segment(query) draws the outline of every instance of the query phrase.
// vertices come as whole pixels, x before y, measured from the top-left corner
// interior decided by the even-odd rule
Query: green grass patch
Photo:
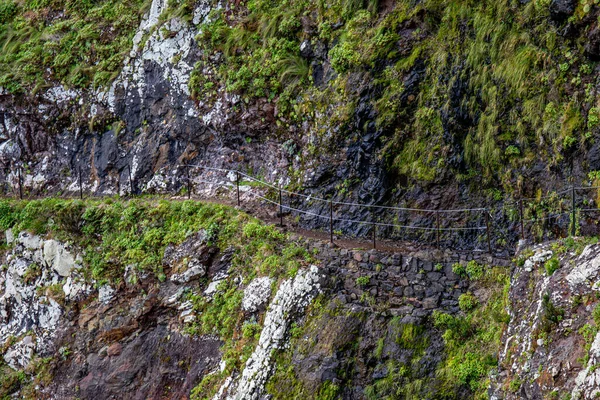
[[[510,280],[510,272],[504,268],[494,267],[485,270],[480,277],[478,284],[483,286],[490,296],[485,303],[480,303],[471,293],[463,294],[459,299],[459,303],[464,315],[452,315],[436,311],[432,318],[434,326],[441,330],[445,345],[446,358],[438,368],[438,376],[441,381],[440,395],[450,398],[462,388],[470,391],[474,399],[482,399],[487,398],[487,389],[489,382],[489,373],[491,369],[497,366],[497,355],[501,340],[502,333],[509,321],[509,317],[506,310]]]
[[[142,15],[148,10],[151,0],[134,0],[125,2],[113,0],[89,1],[29,0],[23,1],[1,0],[0,8],[0,86],[14,92],[36,91],[48,87],[52,81],[62,83],[69,87],[86,88],[90,86],[98,87],[105,86],[117,76],[121,69],[124,59],[131,49],[133,36],[140,23]]]

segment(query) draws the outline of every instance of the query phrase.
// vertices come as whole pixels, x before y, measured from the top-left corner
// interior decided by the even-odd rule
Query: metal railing
[[[583,196],[577,196],[578,191],[597,190],[600,203],[600,187],[573,187],[543,196],[502,202],[502,210],[482,207],[447,209],[435,209],[408,207],[400,207],[339,201],[291,191],[235,169],[218,168],[194,164],[184,164],[185,174],[182,178],[176,176],[177,186],[186,188],[188,198],[192,197],[197,185],[202,184],[225,188],[233,193],[235,205],[242,206],[242,189],[255,201],[263,202],[276,207],[280,225],[284,225],[284,215],[289,214],[311,221],[320,221],[312,225],[328,231],[330,241],[334,243],[334,236],[339,236],[335,225],[367,227],[362,231],[372,238],[373,248],[377,247],[377,239],[399,240],[432,243],[439,249],[443,243],[454,243],[450,236],[462,235],[469,240],[478,243],[491,254],[503,242],[506,246],[518,238],[525,239],[533,236],[539,239],[549,238],[549,233],[555,236],[576,235],[583,221],[586,226],[597,224],[600,220],[589,216],[600,211],[600,208],[590,207],[591,201]],[[205,179],[192,176],[192,169],[199,169],[214,175],[225,174],[224,180],[205,180],[207,174],[202,174]],[[23,169],[18,166],[17,175],[18,197],[24,199]],[[77,170],[78,195],[82,200],[84,196],[82,171],[80,166]],[[130,166],[126,164],[129,193],[136,193]],[[351,208],[354,215],[370,215],[369,219],[345,217]],[[415,215],[420,216],[421,223],[414,223]],[[121,193],[120,174],[116,185]],[[584,204],[577,209],[577,201]],[[550,212],[557,207],[559,212]],[[252,190],[260,187],[264,190]]]
[[[402,230],[424,231],[434,233],[437,248],[441,247],[441,234],[444,232],[485,231],[488,252],[492,253],[491,240],[491,231],[489,211],[485,208],[441,209],[437,210],[355,203],[323,198],[287,190],[238,170],[216,168],[193,164],[182,165],[186,170],[188,198],[192,196],[192,181],[190,173],[190,169],[194,168],[226,174],[235,174],[235,183],[203,182],[221,186],[235,191],[235,201],[237,205],[241,205],[240,186],[244,186],[242,182],[242,178],[268,190],[273,191],[274,196],[265,195],[251,191],[246,191],[254,198],[277,207],[280,225],[283,225],[283,217],[286,212],[294,213],[298,215],[308,216],[322,220],[324,226],[328,226],[329,240],[334,243],[335,223],[342,223],[369,226],[371,233],[373,247],[377,248],[378,228],[388,228]],[[427,214],[435,214],[436,226],[425,226],[377,221],[373,216],[376,209],[389,212],[405,212]],[[441,226],[440,219],[440,214],[461,213],[466,213],[477,212],[483,217],[485,225],[467,226]],[[333,208],[341,206],[362,208],[371,211],[372,220],[354,219],[340,216]],[[291,199],[302,199],[306,202],[321,203],[325,213],[314,212],[291,204]],[[287,204],[283,200],[285,195],[290,199]]]

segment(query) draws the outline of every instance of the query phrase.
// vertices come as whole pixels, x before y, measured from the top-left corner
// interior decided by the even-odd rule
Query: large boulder
[[[271,294],[272,279],[268,277],[261,277],[255,279],[248,285],[244,291],[244,297],[242,301],[242,308],[248,312],[255,312],[262,308],[267,302]]]
[[[574,13],[577,4],[576,0],[552,0],[550,4],[549,9],[552,19],[559,21],[563,21]]]

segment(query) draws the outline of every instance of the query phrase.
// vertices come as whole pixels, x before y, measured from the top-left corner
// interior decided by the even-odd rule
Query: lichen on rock
[[[283,345],[291,323],[293,316],[302,311],[319,291],[321,277],[318,268],[313,265],[309,269],[299,271],[295,277],[282,282],[266,313],[264,324],[257,347],[245,365],[238,382],[232,384],[225,390],[220,391],[222,396],[223,392],[228,393],[226,397],[215,397],[215,399],[223,398],[232,399],[258,399],[262,395],[266,381],[271,373],[273,367],[271,358],[274,350],[278,349]]]

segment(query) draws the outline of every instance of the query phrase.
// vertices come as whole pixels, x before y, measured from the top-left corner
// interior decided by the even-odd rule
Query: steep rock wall
[[[599,246],[595,244],[586,245],[568,240],[536,246],[531,250],[522,253],[513,274],[509,296],[511,321],[504,335],[499,358],[499,373],[493,380],[491,399],[532,399],[555,398],[588,399],[596,398],[600,390],[595,366],[598,361],[598,325],[600,317],[597,295],[600,269]]]
[[[83,221],[74,214],[68,218],[74,231],[69,234],[57,229],[53,235],[71,238],[69,245],[50,237],[6,231],[7,247],[0,272],[2,339],[6,341],[0,368],[9,383],[1,392],[31,398],[146,398],[160,395],[166,398],[248,398],[301,396],[309,399],[322,392],[340,398],[371,398],[387,394],[388,381],[398,381],[403,392],[429,396],[446,391],[472,396],[468,385],[440,380],[437,371],[445,363],[443,329],[432,322],[436,314],[462,319],[461,297],[485,296],[485,286],[453,271],[469,260],[457,253],[402,255],[376,251],[338,249],[317,240],[285,235],[235,213],[234,221],[244,221],[233,245],[216,248],[215,228],[184,234],[180,242],[168,244],[159,255],[160,268],[153,271],[132,263],[119,270],[115,253],[105,259],[103,278],[94,279],[89,262],[99,262],[88,254],[102,247],[81,248],[81,228],[93,234],[85,240],[100,240],[90,226],[111,204],[90,205]],[[163,203],[138,219],[138,235],[150,238],[156,229],[156,217],[167,204]],[[127,207],[113,205],[120,213],[117,221],[140,210],[141,204],[135,200]],[[283,247],[283,255],[273,266],[273,243]],[[132,238],[122,252],[140,252],[137,242]],[[46,221],[38,208],[38,228],[48,223],[56,230],[56,221]],[[479,274],[488,274],[483,265],[473,262]],[[244,253],[258,244],[258,253]],[[9,218],[32,218],[29,214],[17,217],[6,214]],[[221,207],[205,205],[207,210]]]

